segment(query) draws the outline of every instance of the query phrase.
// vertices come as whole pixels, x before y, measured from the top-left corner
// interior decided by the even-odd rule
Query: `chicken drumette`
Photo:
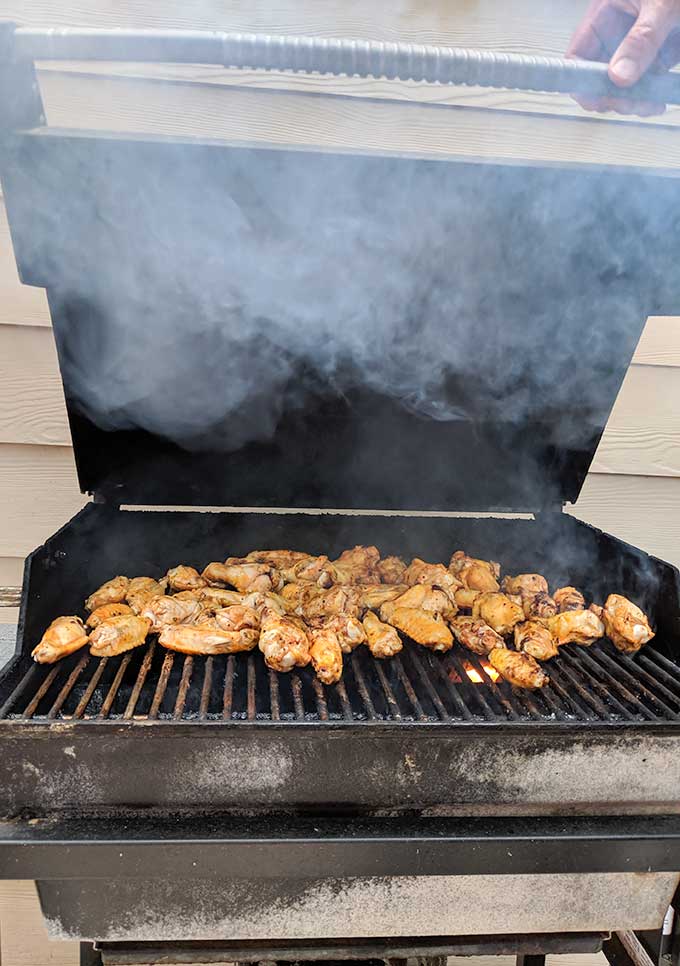
[[[166,576],[171,590],[180,592],[200,589],[207,585],[206,579],[202,577],[196,569],[192,567],[184,565],[180,565],[169,570]]]
[[[403,644],[399,635],[395,628],[388,624],[381,621],[373,612],[368,611],[363,618],[363,625],[369,649],[374,657],[382,659],[392,657],[403,649]]]
[[[326,624],[321,624],[320,626],[311,628],[309,634],[311,641],[310,655],[313,668],[317,676],[324,684],[329,685],[336,683],[342,675],[343,665],[343,652],[335,630]]]
[[[571,611],[579,611],[585,609],[585,599],[582,593],[572,586],[566,586],[556,590],[553,596],[559,613]]]
[[[381,581],[385,584],[401,584],[407,567],[406,563],[399,557],[395,556],[389,556],[377,562],[377,570]]]
[[[550,630],[541,621],[529,620],[515,626],[514,631],[515,649],[541,661],[547,661],[558,654],[558,647]]]
[[[487,561],[470,557],[463,551],[456,551],[452,556],[448,567],[462,582],[465,588],[482,592],[495,592],[499,590],[500,565],[493,561]]]
[[[546,623],[557,645],[562,645],[572,643],[588,646],[604,636],[604,624],[595,613],[590,610],[568,610],[548,619]]]
[[[120,603],[125,601],[128,590],[131,581],[125,576],[116,576],[102,585],[88,597],[85,603],[85,607],[88,611],[92,611],[106,604]]]
[[[274,670],[282,672],[290,671],[294,667],[305,667],[310,663],[311,657],[310,651],[311,643],[305,625],[301,619],[291,616],[282,616],[268,610],[262,617],[259,647],[268,666]]]
[[[607,598],[602,613],[602,619],[606,633],[617,649],[625,653],[636,653],[642,646],[650,641],[654,636],[647,617],[639,607],[623,596],[612,594]]]
[[[403,607],[416,608],[432,614],[438,614],[446,620],[453,618],[457,612],[457,607],[455,603],[447,593],[440,589],[426,584],[417,584],[408,589],[400,596],[394,600],[395,607]]]
[[[474,601],[472,609],[472,616],[483,620],[499,634],[503,636],[510,634],[516,624],[521,623],[525,618],[523,609],[517,602],[510,599],[507,595],[500,593],[484,593]]]
[[[542,687],[548,683],[549,677],[541,668],[537,661],[528,654],[521,653],[504,648],[496,648],[489,653],[488,659],[494,669],[507,681],[516,687],[533,690]]]

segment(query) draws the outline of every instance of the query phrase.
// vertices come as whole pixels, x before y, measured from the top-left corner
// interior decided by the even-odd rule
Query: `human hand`
[[[646,71],[661,72],[680,62],[680,0],[592,0],[586,14],[571,40],[566,56],[609,63],[609,77],[615,85],[624,88],[634,85]],[[665,106],[657,103],[617,97],[605,98],[588,98],[580,94],[576,99],[586,110],[605,111],[646,116],[663,113]]]

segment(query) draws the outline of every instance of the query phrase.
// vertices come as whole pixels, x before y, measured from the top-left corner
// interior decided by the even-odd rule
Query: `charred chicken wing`
[[[556,615],[558,611],[557,605],[554,599],[547,593],[541,592],[533,595],[523,596],[522,603],[524,613],[527,619],[534,618],[548,618]]]
[[[452,647],[453,639],[451,632],[442,619],[437,615],[425,612],[416,608],[395,606],[389,603],[381,608],[381,618],[385,607],[389,608],[388,622],[416,642],[434,651],[447,651]]]
[[[647,617],[639,607],[623,596],[612,594],[607,598],[602,613],[602,619],[607,635],[618,650],[627,653],[636,653],[642,646],[650,641],[654,636]]]
[[[205,587],[207,582],[199,573],[195,568],[184,565],[180,565],[171,569],[167,573],[168,586],[174,591],[187,591],[199,589]]]
[[[404,574],[407,568],[405,563],[400,557],[394,556],[388,556],[378,562],[377,568],[381,581],[385,584],[399,584],[403,583]]]
[[[462,615],[455,618],[449,623],[456,641],[469,650],[479,655],[486,655],[496,648],[502,648],[506,646],[502,637],[492,628],[482,620],[468,616]]]
[[[130,650],[142,645],[145,641],[151,626],[151,621],[147,618],[132,614],[109,618],[93,630],[90,636],[90,653],[98,657],[110,657]]]
[[[367,643],[372,655],[377,658],[390,658],[402,650],[403,644],[396,629],[390,625],[381,621],[375,614],[370,611],[364,615],[363,625],[367,640]]]
[[[557,589],[553,595],[559,613],[571,611],[579,611],[585,609],[585,599],[582,593],[572,586],[567,586]]]
[[[263,653],[266,664],[274,670],[282,672],[290,671],[294,667],[304,667],[311,661],[310,648],[311,644],[304,623],[298,618],[291,616],[283,616],[269,611],[262,616],[259,649]]]
[[[589,610],[568,610],[548,619],[547,625],[554,638],[557,645],[562,645],[572,643],[588,646],[604,636],[604,627],[603,623],[596,614]]]
[[[313,668],[320,681],[328,686],[340,680],[343,668],[343,653],[336,633],[330,626],[322,625],[310,629],[309,634],[311,641],[310,655]]]
[[[525,619],[523,608],[517,603],[509,599],[507,595],[500,593],[484,593],[473,602],[472,616],[483,620],[499,634],[503,636],[511,634],[515,625]]]
[[[55,619],[45,631],[39,643],[32,651],[33,660],[38,663],[53,663],[88,644],[88,634],[81,619],[76,616],[62,616]]]
[[[558,654],[558,647],[550,630],[541,621],[529,620],[515,626],[514,633],[515,650],[527,654],[539,661],[547,661]]]
[[[105,604],[120,603],[125,601],[130,582],[128,578],[124,576],[116,576],[102,585],[88,597],[85,603],[85,607],[88,611],[92,611]]]
[[[165,627],[159,636],[159,643],[167,649],[191,655],[206,655],[229,654],[253,650],[258,644],[259,630],[248,628],[238,631],[224,629],[218,626],[212,618],[203,623],[195,625],[174,625]]]
[[[549,681],[549,677],[541,668],[537,661],[528,654],[509,650],[505,648],[498,648],[491,651],[488,656],[488,660],[498,673],[508,682],[517,687],[531,690],[543,687]]]
[[[124,615],[133,613],[129,605],[122,603],[104,604],[95,609],[88,617],[86,623],[87,627],[93,628],[103,621],[111,617]]]

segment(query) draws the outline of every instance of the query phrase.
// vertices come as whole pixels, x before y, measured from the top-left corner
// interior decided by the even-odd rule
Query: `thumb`
[[[665,4],[654,3],[643,7],[636,21],[610,60],[609,73],[610,79],[619,86],[628,87],[636,83],[652,64],[675,24],[674,19]]]

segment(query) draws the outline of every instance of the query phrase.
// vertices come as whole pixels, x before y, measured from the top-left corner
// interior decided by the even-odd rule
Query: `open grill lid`
[[[12,137],[2,176],[21,279],[47,288],[81,488],[117,504],[220,505],[534,511],[576,500],[648,314],[680,310],[673,256],[678,250],[680,182],[651,173],[345,155],[35,128]]]

